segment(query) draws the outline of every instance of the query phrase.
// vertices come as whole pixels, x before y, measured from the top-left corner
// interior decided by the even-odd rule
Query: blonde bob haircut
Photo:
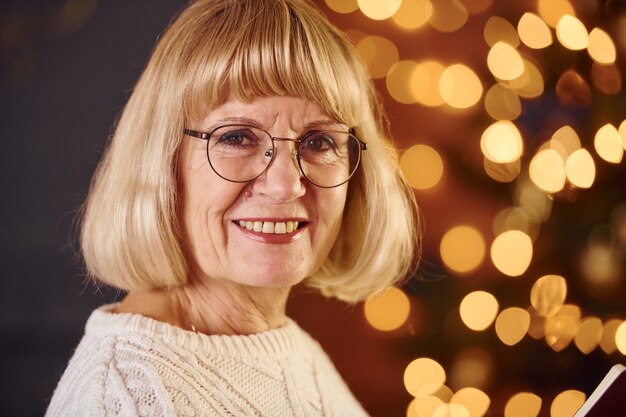
[[[84,206],[81,227],[81,248],[89,277],[124,290],[139,291],[183,285],[187,281],[188,270],[179,215],[178,160],[183,128],[202,118],[231,95],[244,102],[260,96],[290,96],[306,98],[319,103],[329,115],[348,126],[354,127],[356,136],[367,143],[358,172],[350,181],[341,233],[320,269],[305,280],[307,284],[321,290],[323,294],[351,302],[359,301],[407,276],[416,265],[419,249],[417,213],[413,192],[402,177],[395,152],[386,136],[384,118],[372,82],[352,43],[306,0],[198,0],[184,9],[161,37],[120,118],[112,138],[96,171]]]

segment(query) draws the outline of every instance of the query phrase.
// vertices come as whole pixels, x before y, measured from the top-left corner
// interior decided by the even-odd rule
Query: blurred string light
[[[434,9],[432,3],[428,0],[418,0],[408,1],[404,0],[400,6],[397,12],[392,16],[392,20],[400,27],[404,29],[416,29],[423,26],[429,21],[433,14]]]
[[[499,42],[503,42],[515,48],[517,48],[520,42],[517,32],[514,26],[507,20],[498,16],[491,16],[488,20],[484,27],[483,34],[485,40],[488,45],[492,47]]]
[[[554,28],[563,15],[568,15],[575,16],[575,11],[569,0],[538,0],[537,5],[539,14],[544,21],[550,26]]]
[[[345,14],[351,13],[359,9],[359,5],[357,0],[325,0],[325,2],[331,10],[338,13]]]
[[[441,241],[440,246],[440,254],[443,261],[446,266],[455,272],[460,273],[467,273],[472,271],[479,267],[484,260],[486,248],[485,241],[481,233],[475,228],[470,226],[462,225],[453,228],[447,231]]]
[[[616,48],[611,38],[606,32],[599,28],[594,28],[589,35],[588,53],[593,60],[600,64],[611,64],[615,62],[616,58]]]
[[[554,351],[559,352],[566,348],[573,340],[581,320],[581,311],[579,306],[569,304],[565,304],[552,315],[546,317],[545,326],[545,341]]]
[[[468,328],[477,331],[483,331],[491,325],[495,319],[498,312],[499,305],[497,299],[490,293],[483,291],[475,291],[466,295],[461,302],[460,307],[460,315],[463,322]]]
[[[515,277],[523,275],[532,260],[533,250],[532,241],[526,233],[518,230],[509,230],[502,233],[495,238],[491,246],[490,253],[493,264],[499,271],[508,276]]]
[[[442,73],[439,79],[439,89],[441,96],[445,103],[454,108],[461,109],[469,108],[478,102],[482,96],[483,88],[479,78],[472,69],[462,64],[455,64],[446,68]]]
[[[536,280],[531,289],[530,296],[530,300],[531,304],[536,311],[546,317],[553,316],[563,305],[565,301],[567,293],[567,286],[566,281],[562,276],[554,275],[547,275]]]
[[[523,142],[520,132],[514,124],[508,121],[498,121],[489,126],[482,135],[480,144],[483,155],[488,159],[497,163],[508,163],[513,162],[519,159],[523,152]]]
[[[358,0],[358,6],[362,13],[371,19],[376,20],[381,20],[388,19],[396,13],[400,7],[402,0],[388,0],[384,1],[374,0]]]
[[[376,79],[386,77],[392,65],[398,62],[399,58],[398,50],[393,42],[384,37],[372,35],[364,38],[356,45],[359,54],[367,66],[372,77]]]
[[[451,386],[460,387],[472,387],[484,389],[490,385],[494,371],[494,362],[492,354],[488,351],[480,347],[475,346],[461,350],[456,356],[450,368],[449,382]]]
[[[441,32],[453,32],[464,26],[468,19],[469,14],[466,8],[462,2],[458,0],[437,0],[434,4],[433,14],[428,23],[435,29]]]
[[[561,17],[557,23],[556,30],[557,40],[566,48],[575,51],[586,49],[589,45],[589,36],[587,30],[582,22],[574,16],[566,14]]]
[[[369,297],[364,304],[364,310],[365,316],[370,325],[378,330],[385,331],[391,331],[397,329],[405,323],[410,313],[410,302],[408,297],[400,288],[390,287],[382,292]]]
[[[435,360],[430,358],[423,357],[413,360],[406,368],[404,374],[404,384],[407,391],[415,397],[420,397],[433,394],[442,387],[446,380],[446,374],[444,368]]]
[[[594,140],[594,146],[597,153],[601,158],[607,162],[615,164],[620,163],[623,157],[624,149],[624,143],[622,137],[617,129],[612,124],[606,124],[599,129],[596,134]]]
[[[550,417],[572,417],[584,403],[586,399],[586,395],[582,392],[577,390],[566,390],[557,395],[551,403],[550,412]]]
[[[619,351],[624,355],[626,355],[626,322],[623,322],[617,327],[615,335],[616,346]]]
[[[497,336],[505,345],[512,346],[516,344],[523,339],[527,332],[530,325],[530,315],[527,310],[517,307],[511,307],[501,311],[496,320],[495,327]]]
[[[414,189],[421,190],[431,189],[437,185],[443,176],[444,168],[443,161],[439,153],[433,148],[427,145],[418,144],[414,145],[402,154],[400,161],[400,166],[409,183]]]
[[[582,353],[587,354],[591,352],[598,347],[602,339],[603,329],[603,324],[601,319],[597,317],[586,317],[581,322],[574,340],[575,345]]]
[[[518,22],[517,29],[520,40],[528,47],[534,49],[542,49],[551,45],[553,41],[552,34],[549,27],[543,19],[535,14],[527,12],[522,16]]]
[[[504,417],[535,417],[539,415],[542,403],[542,399],[535,394],[528,392],[521,392],[512,396],[506,403],[504,411]]]
[[[604,326],[602,336],[600,343],[600,347],[605,354],[609,355],[614,353],[617,349],[616,337],[618,328],[623,324],[622,320],[615,318],[608,320],[604,322]]]
[[[497,79],[507,81],[515,80],[522,76],[524,72],[524,63],[522,57],[515,48],[515,47],[503,41],[497,41],[491,48],[488,54],[487,59],[488,68]]]

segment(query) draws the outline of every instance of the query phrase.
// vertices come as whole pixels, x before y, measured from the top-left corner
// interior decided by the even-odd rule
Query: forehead
[[[267,129],[275,127],[289,128],[294,130],[298,130],[313,126],[341,126],[342,124],[331,116],[316,102],[305,98],[285,96],[271,96],[267,97],[255,97],[248,103],[232,97],[222,104],[209,111],[201,122],[202,128],[206,129],[224,123],[236,123],[249,124]]]

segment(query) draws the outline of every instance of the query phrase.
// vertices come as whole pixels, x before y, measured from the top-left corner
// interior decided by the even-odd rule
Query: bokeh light
[[[589,45],[589,35],[583,23],[577,18],[571,15],[563,15],[559,20],[556,27],[556,34],[559,41],[565,48],[576,51],[586,49]]]
[[[553,401],[550,408],[550,417],[572,417],[584,403],[586,399],[586,395],[582,392],[577,390],[567,390],[558,394]]]
[[[523,339],[527,332],[530,325],[530,314],[524,309],[517,307],[511,307],[502,311],[498,316],[495,324],[496,334],[503,343],[509,346],[513,346]]]
[[[433,4],[428,0],[418,0],[408,1],[404,0],[400,6],[397,12],[392,16],[392,20],[400,27],[404,29],[416,29],[421,27],[429,21],[433,13]]]
[[[623,157],[624,149],[621,136],[616,128],[610,124],[606,124],[597,131],[594,140],[594,146],[597,153],[601,158],[607,162],[616,164],[620,163]]]
[[[356,11],[359,7],[357,0],[325,0],[325,2],[332,11],[343,14],[347,14]]]
[[[540,70],[534,63],[526,59],[523,59],[523,71],[522,75],[515,79],[508,81],[502,81],[503,85],[504,85],[516,93],[520,97],[529,99],[538,97],[544,92],[544,81]]]
[[[585,78],[573,69],[571,69],[562,73],[557,82],[555,89],[557,97],[560,103],[566,106],[574,108],[585,108],[590,106],[592,99],[592,91]]]
[[[552,34],[549,27],[541,17],[527,11],[519,20],[517,28],[520,40],[527,46],[534,49],[540,49],[545,48],[552,44],[553,41]]]
[[[596,174],[595,164],[591,155],[586,149],[580,149],[573,152],[567,159],[565,165],[566,176],[570,183],[575,186],[581,188],[590,188],[594,182]]]
[[[593,351],[597,347],[598,347],[602,339],[603,331],[603,324],[600,318],[596,317],[586,317],[581,321],[575,337],[574,342],[577,347],[582,353],[587,354]]]
[[[492,224],[494,233],[498,235],[504,232],[512,230],[518,230],[523,232],[534,240],[538,232],[538,227],[539,219],[533,216],[526,210],[521,207],[516,206],[514,207],[508,207],[503,209],[495,216]]]
[[[455,108],[462,109],[469,108],[478,102],[482,95],[483,89],[481,81],[474,71],[468,67],[462,64],[455,64],[446,68],[440,76],[439,84],[439,88],[442,99],[450,106]]]
[[[520,158],[514,161],[509,163],[496,163],[485,157],[483,160],[483,166],[485,171],[490,177],[496,181],[505,183],[513,181],[517,178],[521,171],[521,163]]]
[[[510,22],[503,18],[498,16],[493,16],[488,19],[483,31],[485,40],[488,45],[492,47],[499,42],[504,42],[515,48],[519,45],[520,40],[517,32],[514,26]]]
[[[371,19],[376,20],[383,20],[389,18],[397,12],[403,0],[388,0],[384,1],[374,0],[358,0],[358,5],[360,9],[363,14]]]
[[[413,74],[417,66],[416,62],[409,60],[402,60],[392,65],[387,74],[386,81],[387,90],[392,98],[402,104],[412,104],[417,102],[416,96],[414,95],[412,87]]]
[[[429,23],[433,28],[441,32],[453,32],[464,26],[467,21],[469,16],[468,12],[463,3],[458,0],[439,0],[434,4],[434,11]]]
[[[506,121],[497,121],[488,127],[484,132],[481,138],[481,150],[484,156],[494,162],[499,163],[509,163],[519,159],[523,152],[523,143],[521,135],[518,129],[512,122]]]
[[[504,411],[504,417],[538,417],[541,407],[542,401],[540,397],[532,393],[526,392],[521,392],[512,396],[506,403]]]
[[[470,347],[462,350],[457,356],[452,364],[449,378],[451,386],[460,387],[472,387],[485,389],[490,386],[494,371],[494,360],[489,351],[479,347]]]
[[[440,388],[445,383],[446,375],[444,368],[436,361],[430,358],[422,357],[414,360],[407,366],[404,372],[404,384],[407,391],[415,397],[419,397],[432,394]]]
[[[461,302],[460,307],[460,315],[463,322],[468,328],[477,331],[483,331],[492,324],[496,317],[499,308],[497,299],[490,293],[483,291],[475,291],[466,295]]]
[[[555,193],[561,191],[565,185],[566,179],[565,164],[560,154],[556,150],[550,149],[546,149],[537,153],[531,160],[529,168],[529,174],[532,181],[541,189],[549,193]]]
[[[570,15],[575,16],[575,10],[568,0],[538,0],[538,12],[542,19],[550,26],[554,28],[563,15]]]
[[[545,316],[536,311],[531,305],[527,310],[530,316],[530,323],[528,331],[528,335],[537,340],[543,339],[545,336]]]
[[[530,296],[531,305],[535,308],[535,310],[544,316],[551,316],[561,309],[566,298],[567,292],[567,284],[564,277],[557,275],[547,275],[536,280],[531,289]]]
[[[450,401],[451,404],[458,404],[463,405],[468,412],[470,417],[482,417],[487,413],[491,400],[483,391],[473,387],[466,387],[457,391],[452,397]]]
[[[574,152],[581,148],[581,142],[579,137],[575,130],[570,125],[565,125],[557,130],[552,136],[550,140],[550,148],[558,151],[564,161]]]
[[[615,341],[617,349],[624,355],[626,355],[626,321],[624,321],[617,327],[615,335]]]
[[[437,151],[428,145],[419,144],[414,145],[402,154],[400,161],[401,168],[408,181],[413,188],[420,190],[427,190],[437,185],[443,176],[444,167],[442,158]]]
[[[591,77],[594,87],[604,94],[609,95],[618,94],[622,88],[622,77],[619,69],[614,65],[606,65],[593,62],[591,69]]]
[[[469,13],[474,14],[481,13],[485,11],[490,8],[493,4],[493,0],[461,0]]]
[[[600,343],[600,347],[604,353],[608,354],[612,354],[617,350],[616,339],[616,335],[618,328],[622,325],[623,321],[619,319],[614,318],[608,320],[604,322],[604,326],[602,336]]]
[[[554,351],[559,352],[566,348],[575,337],[581,318],[581,312],[579,307],[575,305],[565,304],[554,314],[546,317],[545,326],[545,339],[547,343]]]
[[[529,266],[532,259],[533,249],[532,242],[529,236],[518,230],[511,230],[502,233],[495,238],[491,247],[491,260],[498,270],[504,274],[513,277],[522,275]]]
[[[514,120],[521,114],[521,103],[519,97],[511,90],[499,84],[495,84],[489,88],[489,89],[485,95],[484,104],[485,109],[492,118],[496,120]]]
[[[616,58],[616,48],[610,36],[606,32],[599,28],[594,28],[589,34],[589,39],[588,52],[592,59],[601,64],[611,64],[615,62]]]
[[[484,258],[486,245],[482,234],[474,227],[464,225],[455,227],[446,232],[441,241],[440,248],[440,254],[443,261],[447,267],[456,272],[465,273],[475,270],[482,262]]]
[[[524,63],[522,58],[518,51],[512,46],[506,42],[498,41],[491,48],[488,54],[487,59],[488,68],[497,79],[504,80],[513,80],[519,78],[524,72]]]
[[[391,66],[398,62],[399,58],[398,50],[393,42],[384,37],[371,35],[364,38],[356,45],[359,54],[367,66],[372,77],[376,79],[386,77]]]
[[[445,69],[444,65],[437,61],[431,60],[427,60],[418,63],[412,68],[410,78],[410,86],[409,90],[413,102],[417,101],[421,104],[430,107],[434,107],[441,106],[444,102],[441,96],[439,86],[440,79]]]
[[[414,414],[410,417],[432,417],[435,410],[439,405],[443,404],[443,401],[437,397],[430,395],[425,395],[415,398],[412,403]],[[409,414],[406,415],[409,416]]]
[[[410,311],[410,300],[400,288],[390,287],[379,293],[368,297],[364,304],[364,310],[365,316],[370,325],[375,328],[382,331],[390,331],[399,328],[408,318]]]
[[[453,404],[443,403],[438,406],[433,412],[432,417],[470,417],[469,411],[463,405],[459,404]]]

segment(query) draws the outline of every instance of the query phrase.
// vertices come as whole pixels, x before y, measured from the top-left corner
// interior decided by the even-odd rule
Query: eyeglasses
[[[296,157],[299,168],[305,178],[313,185],[324,188],[332,188],[344,184],[354,175],[360,162],[362,151],[367,149],[367,144],[356,138],[351,132],[337,131],[310,131],[295,139],[274,137],[266,131],[249,125],[223,125],[209,132],[200,132],[188,129],[183,130],[184,134],[208,141],[206,151],[209,163],[216,174],[226,180],[239,183],[251,181],[264,173],[271,164],[276,154],[275,141],[294,141],[297,150]]]

